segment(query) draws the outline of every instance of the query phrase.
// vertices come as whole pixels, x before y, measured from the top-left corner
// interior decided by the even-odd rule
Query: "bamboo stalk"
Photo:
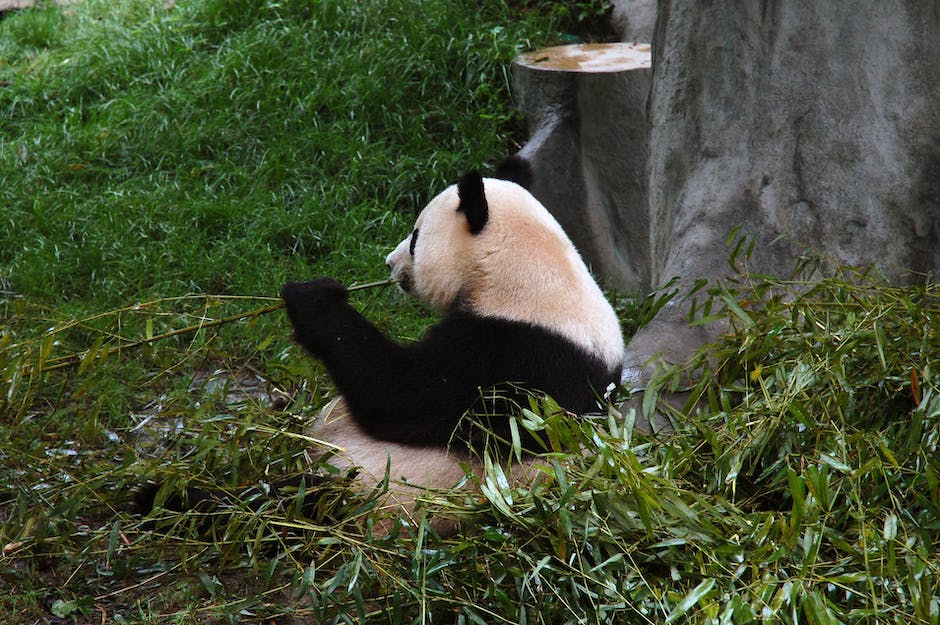
[[[109,347],[98,352],[94,358],[103,358],[162,340],[177,336],[217,327],[234,322],[249,319],[253,319],[283,309],[285,305],[284,301],[279,302],[250,311],[230,315],[222,318],[204,322],[170,331],[135,341]],[[80,364],[89,352],[84,352],[50,359],[39,367],[40,373],[66,368]],[[349,286],[346,291],[352,292],[369,289],[381,286],[387,286],[397,283],[397,279],[392,278],[384,280]]]

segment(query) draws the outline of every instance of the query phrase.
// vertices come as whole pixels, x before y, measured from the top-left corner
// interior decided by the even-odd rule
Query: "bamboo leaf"
[[[674,622],[683,615],[710,592],[715,586],[716,580],[712,578],[703,581],[685,596],[670,613],[665,622],[667,624]]]
[[[816,590],[812,590],[805,594],[802,603],[802,610],[805,615],[808,622],[812,625],[842,625],[842,621],[837,618],[823,597]]]
[[[112,529],[109,536],[108,547],[106,555],[106,562],[110,565],[113,563],[115,554],[119,545],[121,530],[121,523],[120,519],[116,519],[112,525]]]
[[[884,541],[892,541],[897,537],[898,521],[897,515],[893,513],[888,513],[885,518],[883,532]]]

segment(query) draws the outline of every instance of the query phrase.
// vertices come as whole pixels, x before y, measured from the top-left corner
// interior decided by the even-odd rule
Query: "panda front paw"
[[[280,294],[286,306],[286,311],[295,331],[295,336],[301,343],[305,343],[322,325],[323,318],[336,311],[337,307],[345,305],[348,299],[348,290],[339,282],[330,278],[321,278],[310,281],[304,282],[289,282],[284,285]]]
[[[320,278],[309,281],[303,282],[288,282],[281,288],[281,295],[288,307],[307,304],[316,306],[320,303],[326,303],[337,300],[346,301],[348,297],[348,291],[340,282],[331,278]]]

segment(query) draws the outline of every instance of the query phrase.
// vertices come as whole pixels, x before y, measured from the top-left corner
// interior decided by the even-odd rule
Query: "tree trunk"
[[[874,265],[899,282],[940,274],[940,2],[923,0],[849,3],[808,0],[708,3],[661,0],[654,40],[649,179],[652,283],[656,286],[678,275],[683,288],[698,278],[717,279],[727,272],[729,251],[725,242],[734,227],[757,244],[748,269],[780,275],[788,273],[805,249],[821,253],[829,265]],[[649,359],[659,353],[668,361],[683,361],[708,335],[688,328],[682,301],[663,310],[628,346],[628,375],[639,387],[651,371]]]

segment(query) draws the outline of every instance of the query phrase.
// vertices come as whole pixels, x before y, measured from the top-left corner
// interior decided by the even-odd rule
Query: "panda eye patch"
[[[412,235],[409,248],[410,255],[413,257],[415,253],[415,249],[419,231],[417,228],[413,231]]]

